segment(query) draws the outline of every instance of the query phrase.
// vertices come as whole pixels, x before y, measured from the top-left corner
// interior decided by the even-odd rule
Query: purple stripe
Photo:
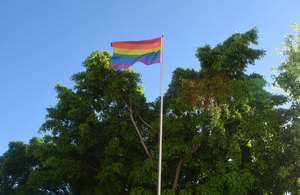
[[[149,61],[143,58],[140,58],[138,59],[132,63],[130,64],[124,64],[114,63],[110,63],[110,68],[115,69],[124,69],[129,67],[135,63],[137,62],[141,62],[145,64],[146,65],[150,65],[156,63],[160,63],[160,59],[158,58],[159,59],[155,59],[151,61]]]

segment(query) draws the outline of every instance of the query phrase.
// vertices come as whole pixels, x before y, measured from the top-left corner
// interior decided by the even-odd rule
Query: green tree
[[[297,24],[293,23],[292,24],[292,28],[296,33],[296,35],[292,34],[287,34],[285,38],[285,40],[282,44],[282,49],[279,49],[279,53],[284,55],[286,59],[280,63],[280,66],[278,67],[279,75],[275,77],[275,81],[284,91],[288,93],[288,95],[291,99],[291,101],[295,106],[299,106],[300,104],[300,30]]]
[[[178,69],[174,71],[173,78],[166,96],[168,116],[165,118],[171,122],[165,125],[165,134],[170,133],[170,142],[165,144],[166,152],[171,157],[166,166],[170,167],[171,161],[175,161],[173,173],[176,169],[172,187],[173,192],[180,191],[185,193],[214,194],[246,194],[253,188],[255,179],[246,163],[251,164],[251,153],[247,143],[258,133],[263,134],[265,129],[250,128],[254,121],[258,119],[251,109],[259,104],[269,104],[267,99],[269,95],[263,88],[266,83],[260,75],[244,75],[248,64],[254,64],[254,61],[264,55],[264,51],[249,48],[250,43],[257,44],[257,30],[253,29],[245,33],[235,33],[225,41],[213,48],[207,45],[198,49],[196,55],[200,61],[201,71]],[[264,123],[263,116],[260,116],[257,127]]]
[[[34,168],[37,164],[37,160],[31,154],[26,151],[27,147],[23,142],[19,141],[20,142],[10,142],[8,151],[3,154],[0,158],[0,194],[32,194],[36,191],[31,187],[26,185],[28,177],[30,173]]]
[[[222,43],[213,48],[207,45],[198,48],[196,55],[200,63],[200,70],[177,68],[173,73],[172,80],[165,95],[164,108],[163,157],[162,189],[164,194],[282,194],[286,192],[296,193],[299,188],[299,106],[297,84],[299,76],[291,80],[287,74],[289,69],[293,76],[297,62],[290,63],[289,56],[296,56],[289,53],[286,62],[276,81],[281,86],[286,87],[290,97],[271,94],[264,89],[267,83],[260,74],[245,74],[248,65],[252,65],[264,55],[265,51],[251,48],[251,44],[257,44],[257,28],[244,33],[235,33]],[[47,119],[39,131],[51,133],[41,138],[33,138],[27,146],[19,142],[18,150],[9,149],[0,159],[0,189],[8,193],[16,193],[16,189],[28,189],[37,194],[156,194],[158,141],[160,99],[147,103],[143,93],[139,74],[130,69],[116,70],[109,68],[110,53],[103,51],[95,51],[90,54],[83,63],[85,70],[71,76],[76,85],[71,89],[57,84],[55,88],[57,92],[58,102],[56,106],[47,109]],[[12,171],[16,176],[11,176],[9,162],[14,162],[11,156],[21,156],[20,168]],[[277,107],[290,101],[293,106],[288,109]]]
[[[286,92],[289,100],[290,107],[283,113],[289,117],[288,118],[285,124],[282,128],[284,129],[284,133],[281,138],[280,142],[281,141],[283,145],[282,151],[285,155],[284,161],[278,174],[279,180],[281,181],[280,185],[288,191],[298,194],[300,193],[300,148],[300,80],[300,30],[298,25],[292,22],[292,28],[295,32],[295,34],[286,34],[285,40],[282,44],[282,49],[279,50],[279,53],[284,54],[285,60],[281,62],[278,68],[278,75],[273,77],[276,79],[274,84],[278,86]]]
[[[31,185],[43,188],[56,193],[65,189],[74,194],[85,193],[108,194],[125,194],[131,191],[138,191],[140,183],[150,186],[149,190],[155,189],[156,169],[155,157],[147,136],[147,131],[152,127],[142,118],[146,117],[151,118],[156,116],[150,108],[150,104],[146,103],[145,99],[142,93],[142,87],[138,85],[140,79],[138,74],[129,69],[123,71],[109,69],[110,54],[106,52],[93,52],[83,63],[86,71],[75,74],[72,78],[76,84],[73,91],[58,84],[56,85],[59,101],[56,106],[48,109],[47,122],[41,127],[41,131],[51,131],[52,135],[44,145],[40,154],[43,165],[32,172],[29,178]]]

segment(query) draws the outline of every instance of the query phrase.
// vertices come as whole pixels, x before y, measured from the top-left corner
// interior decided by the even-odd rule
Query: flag
[[[137,62],[141,62],[145,64],[146,65],[150,65],[156,63],[160,63],[161,43],[161,38],[155,38],[155,39],[139,41],[128,41],[112,42],[111,45],[113,48],[113,56],[110,61],[110,67],[113,69],[124,69],[129,67],[135,63]]]

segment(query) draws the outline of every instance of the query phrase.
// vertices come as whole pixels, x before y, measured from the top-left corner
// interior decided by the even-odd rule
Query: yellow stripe
[[[139,49],[131,49],[115,48],[115,46],[113,49],[113,53],[123,54],[130,55],[142,55],[147,53],[156,52],[160,50],[162,48],[160,47],[159,47],[151,49],[137,50]]]

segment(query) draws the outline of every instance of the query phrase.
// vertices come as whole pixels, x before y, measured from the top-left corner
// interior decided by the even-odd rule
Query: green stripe
[[[148,53],[140,55],[129,55],[114,53],[113,56],[115,58],[120,58],[133,59],[137,59],[145,55],[152,56],[154,56],[160,53],[160,49],[159,51],[155,52]]]

